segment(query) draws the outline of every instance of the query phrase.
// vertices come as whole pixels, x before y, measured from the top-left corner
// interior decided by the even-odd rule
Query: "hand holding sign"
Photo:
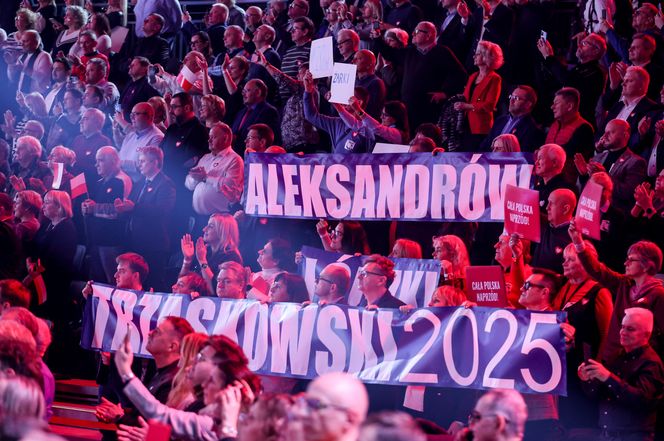
[[[505,192],[505,229],[509,235],[516,233],[523,238],[536,242],[540,242],[540,219],[539,192],[507,184]]]
[[[600,240],[600,229],[601,215],[600,211],[602,191],[603,187],[590,180],[584,188],[579,200],[576,211],[575,218],[576,226],[580,229],[582,233],[594,239]]]
[[[354,92],[357,66],[353,64],[338,63],[334,63],[334,69],[332,77],[331,92],[331,96],[329,100],[332,103],[349,104],[350,97],[354,96]]]

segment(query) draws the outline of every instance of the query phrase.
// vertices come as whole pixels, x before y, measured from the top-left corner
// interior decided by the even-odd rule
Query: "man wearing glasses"
[[[129,113],[131,124],[124,129],[128,132],[125,137],[122,130],[114,124],[114,138],[117,145],[121,145],[120,151],[121,167],[132,179],[135,183],[142,178],[137,168],[137,162],[140,149],[150,145],[156,146],[160,145],[164,137],[163,133],[154,125],[154,109],[148,102],[142,102],[133,106],[130,115]]]
[[[316,279],[313,293],[318,299],[318,304],[347,304],[347,294],[350,287],[350,272],[346,267],[340,264],[332,263],[324,268]]]
[[[353,441],[358,439],[360,426],[366,418],[369,402],[365,387],[361,382],[349,374],[336,372],[321,375],[310,383],[305,394],[300,397],[293,410],[294,416],[302,422],[303,432],[307,434],[307,439],[318,440]]]
[[[395,297],[390,293],[389,288],[395,278],[394,263],[385,257],[375,254],[367,259],[363,267],[358,270],[359,288],[363,295],[363,299],[360,304],[369,308],[398,308],[406,304]]]
[[[520,393],[514,390],[500,389],[495,389],[488,392],[480,398],[468,418],[469,428],[463,430],[456,439],[462,440],[471,439],[478,441],[500,441],[505,440],[518,441],[523,439],[525,423],[528,415],[528,409]]]
[[[481,151],[489,151],[492,143],[495,138],[502,134],[511,134],[516,136],[520,143],[521,151],[528,152],[533,152],[542,145],[545,137],[544,132],[539,126],[532,116],[532,112],[537,102],[538,97],[536,92],[532,87],[525,85],[518,85],[509,96],[509,102],[508,113],[497,118],[490,132],[483,141],[480,147]]]

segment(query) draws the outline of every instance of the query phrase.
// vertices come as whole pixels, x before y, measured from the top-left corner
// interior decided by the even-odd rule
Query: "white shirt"
[[[165,135],[154,125],[151,126],[141,131],[132,131],[128,133],[123,141],[119,154],[121,162],[121,167],[131,178],[135,183],[142,178],[138,170],[136,164],[139,154],[139,149],[148,146],[159,146]]]
[[[627,120],[638,104],[645,95],[640,97],[639,97],[628,103],[623,96],[621,99],[624,105],[623,109],[620,111],[616,117],[616,119],[627,121]]]
[[[186,188],[194,192],[193,197],[193,208],[196,213],[202,215],[210,215],[214,213],[229,213],[229,205],[239,201],[243,191],[244,179],[244,164],[242,158],[229,147],[215,155],[209,152],[198,161],[197,167],[203,167],[207,175],[206,181],[199,181],[188,175],[185,181]]]

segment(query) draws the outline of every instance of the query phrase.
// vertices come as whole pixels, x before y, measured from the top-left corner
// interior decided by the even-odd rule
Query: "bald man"
[[[146,146],[156,146],[160,145],[164,137],[163,132],[156,127],[154,123],[154,109],[148,102],[142,102],[133,106],[129,115],[131,124],[124,129],[126,136],[118,130],[114,130],[114,138],[117,145],[121,145],[120,151],[121,167],[131,178],[135,182],[140,180],[141,176],[137,168],[137,162],[140,149]]]
[[[369,93],[369,101],[366,106],[365,111],[375,119],[380,120],[380,116],[385,102],[386,94],[386,87],[382,79],[375,74],[376,62],[376,56],[369,50],[364,49],[356,52],[353,59],[353,64],[357,65],[357,73],[356,86],[364,87]]]
[[[318,299],[318,304],[347,304],[347,296],[351,281],[349,269],[345,265],[334,263],[326,266],[320,273],[316,280],[313,293]]]
[[[552,191],[548,198],[546,210],[547,222],[542,223],[541,228],[541,235],[540,242],[535,250],[531,264],[534,267],[546,268],[556,272],[562,275],[563,250],[571,241],[567,232],[569,224],[573,217],[575,211],[577,200],[575,193],[568,189],[561,188]]]
[[[96,182],[98,178],[95,168],[95,156],[99,147],[113,145],[113,141],[102,133],[106,119],[106,115],[101,110],[94,108],[89,108],[83,112],[80,122],[80,133],[68,147],[76,153],[76,166],[77,172],[84,172],[88,184]]]
[[[569,189],[576,192],[576,187],[573,183],[566,180],[563,173],[567,158],[566,152],[560,145],[554,144],[546,144],[536,151],[534,174],[538,177],[533,188],[539,192],[539,200],[542,217],[545,221],[545,214],[544,210],[548,202],[549,195],[556,189],[561,188]]]
[[[615,118],[607,124],[605,132],[596,144],[596,149],[600,152],[593,157],[588,165],[579,157],[575,155],[575,163],[580,174],[582,183],[586,181],[588,176],[594,173],[602,171],[606,172],[610,175],[614,185],[612,200],[612,204],[625,212],[629,211],[634,204],[634,191],[637,186],[646,179],[646,163],[643,158],[631,151],[628,146],[631,131],[629,123]]]
[[[299,404],[301,412],[300,416],[303,428],[307,440],[328,441],[355,441],[358,437],[360,427],[367,415],[369,402],[365,386],[358,380],[349,374],[345,373],[327,373],[316,378],[309,385]]]

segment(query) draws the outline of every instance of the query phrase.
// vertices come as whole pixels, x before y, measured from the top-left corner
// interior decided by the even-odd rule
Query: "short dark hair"
[[[185,319],[180,317],[174,316],[167,316],[164,320],[168,321],[172,326],[175,334],[180,342],[183,340],[185,336],[194,332],[194,330],[190,323]]]
[[[555,96],[561,96],[564,100],[573,104],[575,108],[578,108],[580,101],[580,94],[578,90],[574,88],[570,87],[563,87],[555,93]]]
[[[266,124],[260,123],[249,126],[249,130],[256,130],[257,134],[261,139],[266,141],[266,147],[273,145],[274,141],[274,133],[272,129]]]
[[[262,98],[266,98],[268,93],[268,88],[266,84],[261,80],[259,79],[253,79],[251,80],[250,80],[256,87],[259,91]]]
[[[532,270],[532,274],[537,274],[542,276],[542,283],[545,287],[549,289],[549,298],[548,300],[549,304],[552,304],[558,292],[562,286],[562,282],[561,277],[558,273],[549,269],[544,268],[534,267]]]
[[[526,85],[519,85],[514,88],[515,89],[521,89],[525,91],[526,93],[527,98],[532,104],[534,106],[536,105],[538,98],[537,93],[533,87]]]
[[[147,277],[149,273],[149,267],[147,263],[144,258],[140,255],[132,252],[128,252],[120,255],[116,259],[116,263],[124,262],[128,264],[130,269],[134,272],[139,273],[139,278],[142,284]]]
[[[196,292],[202,296],[209,296],[210,294],[209,288],[206,281],[198,273],[194,272],[188,272],[179,276],[180,277],[185,279],[188,286],[192,292]]]
[[[148,17],[153,16],[157,19],[157,21],[161,26],[162,30],[165,24],[165,20],[163,16],[160,14],[156,13],[152,13],[148,15]]]
[[[186,92],[180,92],[175,94],[171,97],[171,101],[173,99],[177,99],[180,101],[180,105],[182,106],[186,106],[188,105],[192,107],[193,110],[193,99],[191,95]]]
[[[290,269],[294,260],[294,253],[291,246],[290,242],[285,239],[281,238],[274,238],[269,241],[272,247],[272,259],[279,261],[279,268],[286,270]]]
[[[225,377],[226,384],[231,384],[237,380],[245,380],[256,396],[260,391],[260,379],[248,369],[248,360],[241,347],[231,339],[223,335],[212,335],[207,342],[203,344],[202,349],[208,346],[212,347],[215,353],[212,360],[216,367],[222,371]]]
[[[314,29],[315,29],[313,21],[309,18],[304,16],[293,19],[293,24],[302,24],[303,26],[303,30],[307,31],[307,35],[310,37],[313,37]]]
[[[309,301],[310,299],[309,293],[304,279],[299,275],[286,272],[278,273],[274,280],[275,282],[280,281],[286,285],[286,289],[288,296],[288,302],[291,302],[300,304],[305,301]]]
[[[94,96],[101,102],[105,101],[104,100],[104,92],[102,88],[96,85],[88,85],[87,84],[86,89],[92,89]],[[66,91],[68,92],[72,92],[76,90],[77,89],[70,89]]]
[[[421,123],[416,129],[415,133],[420,134],[433,140],[437,145],[441,143],[442,137],[442,132],[440,128],[436,125],[432,123]]]
[[[0,302],[6,302],[13,307],[20,307],[29,308],[31,295],[29,291],[20,281],[13,279],[0,280]]]
[[[69,93],[76,99],[80,101],[84,100],[83,99],[83,93],[81,90],[74,88],[70,89],[66,89],[65,94]],[[101,91],[101,90],[98,86],[94,86],[90,85],[86,87],[91,87],[98,91]],[[103,100],[103,92],[102,90],[101,95],[101,96]]]
[[[65,68],[66,71],[71,71],[72,68],[71,63],[67,58],[59,57],[53,61],[53,64],[57,63],[61,63]]]
[[[136,60],[140,63],[142,67],[149,67],[150,63],[150,62],[146,57],[140,56],[136,56],[131,60]]]

